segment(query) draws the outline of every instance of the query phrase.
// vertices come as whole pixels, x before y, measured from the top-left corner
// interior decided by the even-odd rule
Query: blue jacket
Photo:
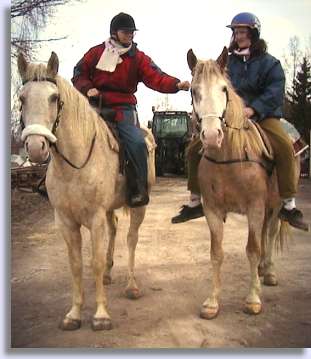
[[[251,107],[255,110],[256,114],[255,120],[260,121],[268,117],[282,118],[282,108],[284,99],[285,85],[285,75],[279,60],[267,53],[264,53],[258,56],[249,58],[246,62],[243,61],[243,57],[234,54],[230,54],[227,66],[229,77],[233,86],[239,95],[244,101],[246,107]]]

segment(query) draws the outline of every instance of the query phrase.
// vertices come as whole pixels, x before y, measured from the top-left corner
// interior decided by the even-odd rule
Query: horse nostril
[[[45,148],[45,142],[42,142],[42,150],[46,149]]]
[[[28,143],[29,142],[26,142],[25,147],[26,147],[26,151],[29,152]]]
[[[218,129],[218,137],[219,135],[220,139],[224,139],[223,138],[224,135],[222,130],[220,129]]]

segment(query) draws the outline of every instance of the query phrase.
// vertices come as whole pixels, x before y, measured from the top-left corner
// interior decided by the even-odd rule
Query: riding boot
[[[309,231],[309,224],[304,221],[302,212],[298,209],[294,208],[290,210],[286,209],[283,205],[279,213],[279,218],[282,220],[287,222],[292,226],[305,231]]]
[[[171,219],[171,223],[180,223],[188,221],[194,219],[199,218],[204,216],[203,208],[201,203],[194,207],[191,207],[187,205],[184,205],[182,206],[179,214],[175,216]]]
[[[147,205],[149,202],[149,198],[147,186],[147,183],[143,183],[138,177],[135,169],[131,161],[127,161],[125,167],[125,171],[127,187],[126,192],[126,201],[128,206],[132,208]]]

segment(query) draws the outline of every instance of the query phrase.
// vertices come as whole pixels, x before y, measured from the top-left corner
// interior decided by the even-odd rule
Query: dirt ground
[[[11,347],[16,348],[70,348],[216,348],[268,347],[273,348],[302,348],[311,346],[311,234],[293,229],[293,238],[284,252],[275,258],[279,282],[277,287],[262,287],[263,312],[257,316],[249,316],[242,311],[243,303],[249,285],[249,267],[245,252],[247,233],[245,217],[233,214],[229,216],[225,228],[224,246],[225,258],[222,270],[223,288],[221,296],[221,312],[216,319],[209,321],[198,318],[199,310],[211,287],[211,264],[209,258],[210,243],[207,225],[204,218],[181,224],[171,224],[170,219],[187,199],[186,182],[185,178],[158,178],[152,193],[151,200],[140,234],[136,255],[136,277],[144,296],[132,301],[124,297],[123,291],[126,285],[127,259],[126,234],[128,219],[121,210],[117,211],[119,222],[116,244],[112,283],[108,288],[109,311],[113,321],[113,330],[93,333],[90,320],[95,311],[95,290],[90,263],[91,245],[87,231],[82,231],[85,238],[83,246],[85,301],[81,329],[73,332],[64,332],[58,329],[58,324],[71,305],[71,280],[65,243],[54,234],[53,211],[49,203],[36,194],[12,192],[12,205],[11,222],[12,228],[11,269]],[[311,181],[305,178],[301,182],[298,202],[307,220],[311,223]]]

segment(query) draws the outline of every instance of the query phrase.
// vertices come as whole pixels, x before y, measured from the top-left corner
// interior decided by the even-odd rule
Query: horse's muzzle
[[[24,145],[27,154],[28,154],[30,161],[37,163],[42,163],[46,161],[49,155],[49,149],[50,147],[49,142],[44,136],[38,135],[29,135],[26,139]]]
[[[200,137],[204,148],[210,147],[215,148],[220,148],[221,146],[224,135],[222,129],[218,128],[214,128],[206,130],[207,129],[205,129],[201,131]]]

